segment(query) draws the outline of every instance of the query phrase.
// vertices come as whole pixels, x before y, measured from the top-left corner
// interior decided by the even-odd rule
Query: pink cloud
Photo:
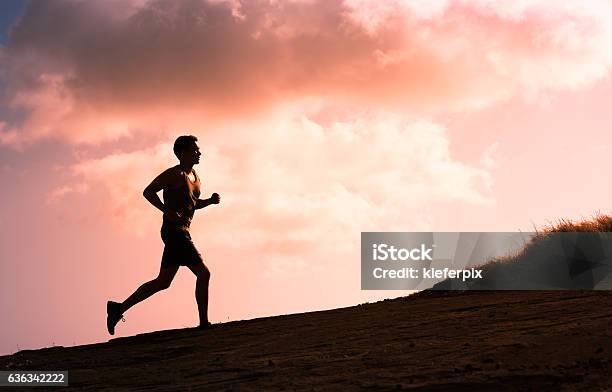
[[[313,98],[336,104],[374,107],[426,116],[434,112],[479,108],[515,95],[532,95],[583,86],[607,76],[611,61],[612,39],[606,17],[612,8],[606,3],[524,1],[510,4],[483,0],[418,2],[406,1],[329,1],[243,2],[191,0],[182,2],[157,0],[128,3],[118,2],[51,1],[31,3],[19,24],[13,29],[10,42],[2,50],[2,67],[6,84],[5,104],[28,113],[24,121],[5,125],[0,132],[0,141],[8,144],[51,136],[78,143],[113,140],[130,134],[161,130],[199,121],[217,122],[266,112],[281,103]]]
[[[489,205],[493,203],[491,174],[481,167],[466,165],[451,158],[445,129],[439,125],[386,113],[366,113],[326,122],[317,122],[297,109],[294,113],[282,115],[249,125],[248,133],[257,134],[259,138],[214,139],[203,137],[199,140],[205,159],[196,168],[203,182],[203,198],[216,191],[222,195],[222,204],[197,213],[193,226],[194,238],[205,240],[212,248],[237,250],[262,263],[262,270],[271,273],[280,267],[279,260],[289,256],[311,261],[313,269],[326,254],[342,255],[347,262],[357,247],[358,232],[372,230],[427,230],[433,228],[428,211],[442,204],[471,205]],[[141,195],[143,189],[159,172],[177,163],[171,152],[171,143],[165,142],[148,149],[114,154],[77,163],[71,168],[75,178],[54,192],[56,197],[77,184],[87,184],[87,189],[108,194],[103,209],[119,229],[148,235],[159,230],[161,215]],[[244,124],[236,129],[220,129],[221,134],[246,132]],[[487,156],[488,162],[495,160],[491,151]]]

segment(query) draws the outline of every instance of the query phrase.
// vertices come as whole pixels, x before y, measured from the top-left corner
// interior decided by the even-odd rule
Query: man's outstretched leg
[[[195,295],[198,308],[200,324],[199,327],[204,328],[210,326],[210,322],[208,320],[208,291],[210,278],[211,274],[207,267],[202,263],[196,263],[198,264],[188,266],[192,272],[197,276]]]
[[[169,287],[178,270],[178,266],[167,267],[161,268],[158,276],[154,279],[143,284],[129,297],[122,303],[108,301],[107,306],[107,328],[110,334],[114,336],[114,328],[118,321],[122,319],[123,313],[136,304],[146,299],[156,293]]]

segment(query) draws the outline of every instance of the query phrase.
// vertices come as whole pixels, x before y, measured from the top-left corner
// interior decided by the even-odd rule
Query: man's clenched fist
[[[218,193],[213,193],[210,198],[211,203],[214,204],[219,204],[220,202],[220,197]]]

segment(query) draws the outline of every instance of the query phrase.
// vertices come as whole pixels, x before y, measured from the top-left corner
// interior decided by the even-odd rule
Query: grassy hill
[[[483,278],[464,282],[457,279],[448,279],[433,286],[433,290],[463,289],[468,290],[497,290],[504,289],[527,290],[542,290],[595,289],[608,290],[612,289],[612,216],[598,215],[591,220],[576,222],[564,220],[535,232],[535,236],[517,253],[483,262],[480,266],[483,270]]]

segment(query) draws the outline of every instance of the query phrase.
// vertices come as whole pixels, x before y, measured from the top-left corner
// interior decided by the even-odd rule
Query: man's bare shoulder
[[[177,166],[170,167],[163,171],[161,174],[168,177],[172,176],[176,176],[180,175],[180,168],[177,164]]]
[[[173,188],[177,187],[181,185],[183,181],[183,175],[179,165],[168,168],[159,175],[164,178],[164,182],[167,186],[164,188]]]
[[[182,185],[183,180],[180,168],[176,167],[171,167],[160,174],[149,184],[143,193],[156,193],[164,189],[171,189],[179,187]]]

